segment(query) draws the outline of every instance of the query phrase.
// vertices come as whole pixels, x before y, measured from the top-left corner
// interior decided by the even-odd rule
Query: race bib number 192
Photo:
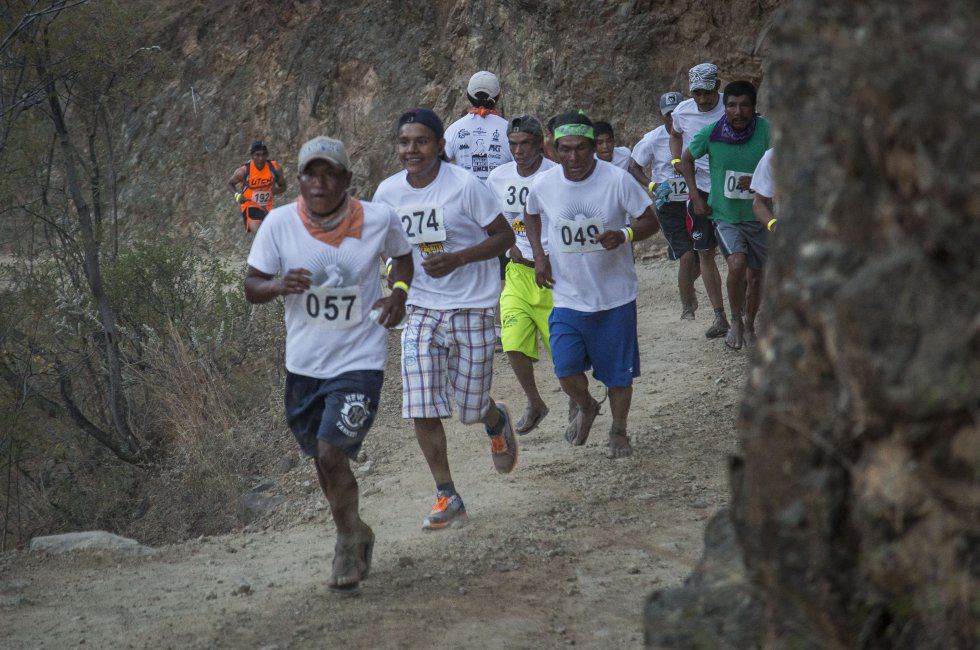
[[[739,178],[745,176],[751,176],[750,173],[726,170],[725,174],[724,197],[731,199],[745,199],[750,200],[754,198],[755,193],[751,189],[741,190],[738,187]]]
[[[259,205],[266,205],[270,202],[271,196],[271,191],[253,191],[251,201]]]
[[[415,206],[403,206],[398,209],[398,214],[407,238],[411,244],[442,242],[446,240],[446,232],[444,224],[443,208],[439,206],[427,206],[417,205]]]
[[[596,217],[579,220],[557,220],[558,250],[564,253],[583,253],[604,250],[601,244],[595,241],[603,229],[602,219]]]
[[[362,319],[362,309],[358,287],[328,287],[323,286],[309,289],[302,297],[304,312],[308,323],[321,329],[334,330],[347,329],[360,323]]]

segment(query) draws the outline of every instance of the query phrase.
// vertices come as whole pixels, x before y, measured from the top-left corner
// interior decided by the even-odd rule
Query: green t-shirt
[[[736,145],[709,141],[710,135],[716,123],[709,125],[697,133],[691,141],[689,149],[695,160],[709,154],[711,187],[708,203],[712,210],[711,219],[736,223],[756,220],[751,206],[754,193],[749,190],[742,191],[737,188],[738,177],[745,175],[752,175],[759,161],[769,146],[769,124],[767,120],[757,116],[755,131],[750,139],[744,143]]]

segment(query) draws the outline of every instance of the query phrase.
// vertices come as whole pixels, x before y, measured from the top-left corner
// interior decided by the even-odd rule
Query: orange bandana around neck
[[[486,117],[491,114],[500,116],[500,112],[497,110],[484,107],[473,107],[468,110],[469,113],[478,115],[482,118],[486,118]]]
[[[336,228],[326,231],[319,229],[312,221],[309,215],[309,211],[301,195],[297,200],[297,209],[304,226],[309,234],[319,241],[334,247],[339,247],[345,237],[349,237],[357,239],[361,238],[364,216],[364,209],[362,203],[353,197],[348,198],[348,204],[347,213]]]

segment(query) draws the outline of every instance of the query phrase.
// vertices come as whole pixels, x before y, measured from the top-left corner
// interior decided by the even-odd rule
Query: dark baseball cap
[[[526,133],[534,135],[543,135],[543,131],[540,123],[535,117],[525,114],[513,118],[508,122],[507,133]]]

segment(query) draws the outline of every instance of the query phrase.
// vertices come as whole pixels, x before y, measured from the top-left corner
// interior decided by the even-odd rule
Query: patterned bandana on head
[[[688,74],[689,78],[689,88],[691,92],[699,89],[704,90],[714,90],[718,81],[718,69],[716,65],[711,63],[703,63],[695,66],[690,69]]]

